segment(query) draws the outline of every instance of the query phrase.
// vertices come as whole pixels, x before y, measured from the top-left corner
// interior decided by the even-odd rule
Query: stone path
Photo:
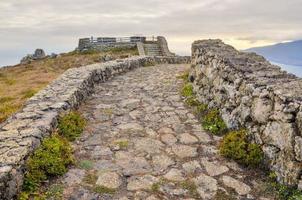
[[[214,137],[203,130],[199,122],[188,108],[184,104],[182,98],[178,95],[183,81],[175,77],[180,74],[190,66],[183,65],[162,65],[160,66],[140,68],[117,77],[112,80],[97,86],[95,94],[79,109],[88,120],[88,125],[82,136],[74,145],[77,164],[63,177],[59,180],[64,186],[64,199],[80,199],[84,200],[95,199],[145,199],[149,200],[162,199],[235,199],[259,199],[270,199],[259,196],[259,188],[261,184],[256,176],[251,172],[240,168],[236,163],[226,160],[219,156],[216,147],[220,138]]]

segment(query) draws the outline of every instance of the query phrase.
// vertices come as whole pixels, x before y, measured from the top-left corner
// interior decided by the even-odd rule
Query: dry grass
[[[115,51],[101,52],[94,52],[83,54],[72,52],[64,54],[61,56],[53,59],[49,58],[37,61],[34,61],[29,64],[22,64],[11,67],[5,68],[0,68],[0,123],[7,119],[11,115],[17,111],[23,106],[27,99],[43,88],[65,71],[70,68],[78,67],[99,62],[100,57],[108,54],[115,58],[124,58],[130,55],[137,55],[137,50],[123,50],[119,51],[113,50]]]

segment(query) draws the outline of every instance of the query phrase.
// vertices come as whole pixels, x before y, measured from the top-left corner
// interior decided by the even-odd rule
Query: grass
[[[74,68],[99,62],[101,56],[110,55],[115,59],[124,58],[130,55],[138,55],[137,49],[118,49],[120,50],[113,49],[105,52],[91,51],[88,53],[79,53],[75,51],[63,54],[56,58],[47,58],[40,60],[34,61],[29,64],[20,64],[6,68],[0,68],[0,99],[7,97],[14,97],[4,104],[0,102],[0,123],[4,121],[14,113],[21,109],[26,101],[34,94],[43,88],[60,75],[70,68]]]
[[[202,121],[202,126],[203,126],[205,130],[207,130],[216,135],[220,135],[224,134],[227,130],[227,127],[225,123],[221,117],[219,111],[216,109],[210,109],[212,110],[208,110],[206,114],[203,116]]]
[[[195,183],[191,181],[187,180],[185,181],[184,181],[180,183],[183,189],[188,190],[190,196],[194,197],[192,198],[196,198],[198,199],[200,197],[198,191],[197,192],[197,187]]]
[[[95,192],[99,194],[113,194],[117,191],[114,189],[101,186],[95,186],[93,190]]]
[[[128,148],[129,144],[129,141],[127,140],[122,140],[118,141],[115,141],[114,143],[119,146],[120,149],[124,149]]]
[[[78,165],[81,169],[89,170],[92,169],[94,164],[93,165],[93,161],[87,160],[83,160],[79,162]]]
[[[74,141],[76,138],[80,136],[83,131],[86,124],[86,122],[84,118],[77,112],[71,112],[59,118],[58,123],[58,133],[66,138],[70,141]]]

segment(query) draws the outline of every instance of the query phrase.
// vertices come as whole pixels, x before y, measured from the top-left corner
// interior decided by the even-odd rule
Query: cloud
[[[26,54],[38,47],[43,48],[49,52],[57,52],[71,50],[76,47],[78,38],[90,36],[127,36],[135,34],[154,35],[162,35],[166,36],[173,51],[183,54],[190,54],[190,45],[194,39],[221,38],[241,49],[259,45],[274,43],[289,40],[300,39],[302,32],[301,0],[293,0],[289,1],[279,0],[193,0],[186,1],[182,0],[144,0],[125,0],[121,1],[115,0],[89,0],[54,0],[50,1],[32,0],[11,0],[0,2],[0,36],[1,40],[0,53],[0,66],[4,56],[3,52],[7,49],[16,54],[14,55]]]

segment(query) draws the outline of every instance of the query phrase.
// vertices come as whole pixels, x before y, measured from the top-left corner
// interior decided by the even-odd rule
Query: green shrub
[[[239,163],[244,165],[246,166],[257,167],[262,162],[263,158],[263,153],[259,145],[251,143],[249,143],[248,138],[246,132],[247,131],[243,129],[238,131],[233,131],[228,134],[225,136],[220,144],[219,149],[221,154],[226,157],[229,158],[233,159]]]
[[[220,135],[226,132],[227,128],[227,127],[220,115],[218,110],[216,109],[211,109],[213,110],[209,110],[205,115],[202,120],[202,126],[203,126],[205,130],[207,130],[216,135]]]
[[[84,128],[86,123],[84,119],[79,113],[75,112],[71,112],[59,119],[58,126],[58,130],[59,134],[63,136],[69,140],[69,141],[73,141],[78,137],[80,136],[83,131]]]
[[[190,97],[194,95],[193,88],[192,84],[188,83],[184,85],[181,92],[181,95],[185,97]]]
[[[42,181],[44,181],[51,177],[62,175],[67,172],[67,166],[73,163],[72,149],[68,141],[64,138],[56,134],[52,136],[47,138],[43,141],[41,145],[28,160],[26,164],[27,171],[25,175],[24,183],[23,185],[24,191],[28,191],[30,192],[35,191]]]

